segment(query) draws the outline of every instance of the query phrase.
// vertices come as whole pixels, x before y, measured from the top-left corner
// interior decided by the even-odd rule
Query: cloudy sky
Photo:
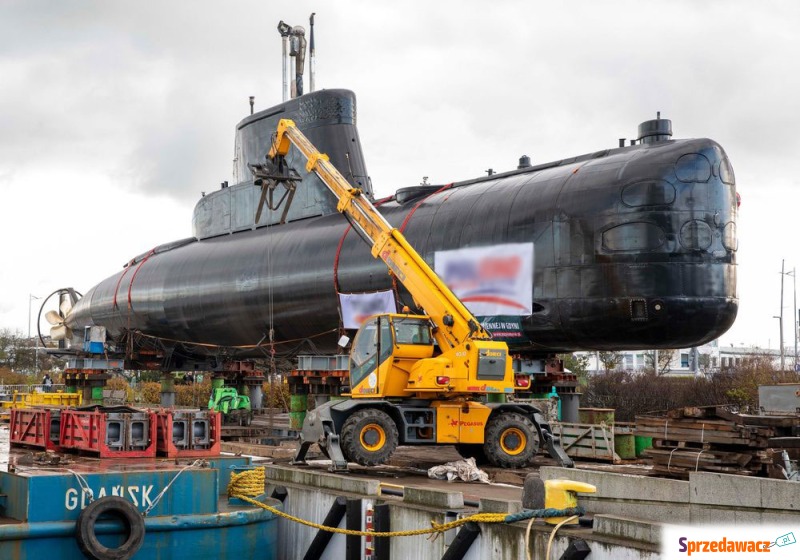
[[[248,96],[255,95],[257,111],[281,100],[280,20],[307,26],[309,13],[316,12],[317,88],[344,87],[356,91],[361,138],[376,194],[385,195],[423,179],[443,183],[481,175],[485,169],[512,170],[523,153],[540,163],[616,146],[618,137],[634,137],[638,123],[660,112],[673,120],[674,137],[710,137],[721,143],[733,163],[742,200],[739,221],[739,318],[722,342],[777,347],[781,259],[789,270],[800,264],[796,246],[800,185],[792,168],[800,153],[800,73],[796,72],[800,55],[800,3],[794,1],[668,0],[644,2],[629,0],[543,2],[538,0],[450,1],[213,1],[3,0],[0,21],[0,231],[3,257],[0,267],[0,327],[27,333],[30,298],[70,285],[83,292],[121,268],[128,259],[161,243],[191,235],[191,212],[202,191],[212,191],[231,176],[234,125],[248,113]],[[786,278],[786,342],[792,341],[792,276]]]

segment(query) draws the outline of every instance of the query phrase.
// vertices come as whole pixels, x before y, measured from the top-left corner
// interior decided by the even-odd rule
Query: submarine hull
[[[723,149],[711,139],[661,141],[613,149],[446,186],[411,188],[379,203],[379,210],[433,266],[437,252],[530,242],[534,251],[530,313],[520,317],[521,340],[508,342],[512,352],[525,353],[691,347],[719,338],[732,324],[737,314],[736,273],[736,230],[737,198],[733,172]],[[233,355],[263,357],[271,329],[278,352],[334,352],[342,329],[338,293],[372,292],[394,288],[385,264],[372,258],[369,248],[338,214],[329,214],[204,238],[193,238],[157,248],[91,289],[66,319],[75,333],[90,325],[102,325],[113,338],[130,331],[182,346],[184,355],[226,352]],[[400,286],[398,302],[414,304]]]

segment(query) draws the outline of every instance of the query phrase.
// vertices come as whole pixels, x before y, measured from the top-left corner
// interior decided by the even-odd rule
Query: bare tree
[[[676,353],[675,349],[658,350],[658,362],[657,367],[654,367],[654,351],[648,352],[645,355],[645,368],[659,376],[668,372],[672,361]]]
[[[606,373],[613,371],[622,363],[623,359],[623,354],[619,352],[607,351],[602,351],[598,353],[600,362],[603,364]]]
[[[8,329],[2,329],[0,332],[0,365],[15,371],[24,367],[28,352],[23,349],[23,340],[19,332],[15,332]]]
[[[698,353],[698,365],[700,370],[705,374],[709,373],[712,369],[711,364],[711,358],[710,354],[702,353]]]
[[[589,359],[589,355],[563,354],[558,355],[558,357],[563,360],[564,368],[570,371],[577,376],[581,385],[585,385],[588,379]]]
[[[36,337],[26,338],[21,332],[8,329],[0,329],[0,366],[16,372],[32,374],[52,369],[55,364],[54,359],[39,348],[37,360],[37,347],[40,343]]]

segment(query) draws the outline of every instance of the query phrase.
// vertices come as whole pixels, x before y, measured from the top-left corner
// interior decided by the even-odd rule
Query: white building
[[[667,368],[665,375],[696,375],[712,374],[724,369],[741,365],[747,359],[755,355],[770,355],[776,368],[780,368],[780,354],[778,350],[763,349],[751,346],[720,346],[718,339],[707,344],[694,348],[660,351],[661,356],[659,357],[660,369]],[[611,369],[635,372],[643,372],[652,368],[655,354],[653,350],[618,351],[618,365]],[[588,373],[601,373],[607,371],[599,352],[575,352],[576,356],[585,356],[588,360]],[[794,362],[793,349],[786,349],[784,359],[786,368],[790,369]],[[668,367],[663,363],[665,352],[671,352],[671,358]]]

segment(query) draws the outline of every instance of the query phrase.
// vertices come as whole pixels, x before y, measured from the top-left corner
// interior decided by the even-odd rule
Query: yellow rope
[[[431,520],[432,527],[427,529],[419,529],[402,531],[378,532],[344,529],[331,527],[316,523],[293,516],[278,509],[253,499],[249,496],[257,496],[264,493],[265,479],[265,467],[255,469],[232,474],[227,490],[230,497],[236,498],[269,511],[274,514],[289,520],[320,530],[347,535],[382,537],[411,536],[444,532],[470,522],[485,523],[498,523],[506,521],[507,513],[479,513],[447,523],[438,524]]]

